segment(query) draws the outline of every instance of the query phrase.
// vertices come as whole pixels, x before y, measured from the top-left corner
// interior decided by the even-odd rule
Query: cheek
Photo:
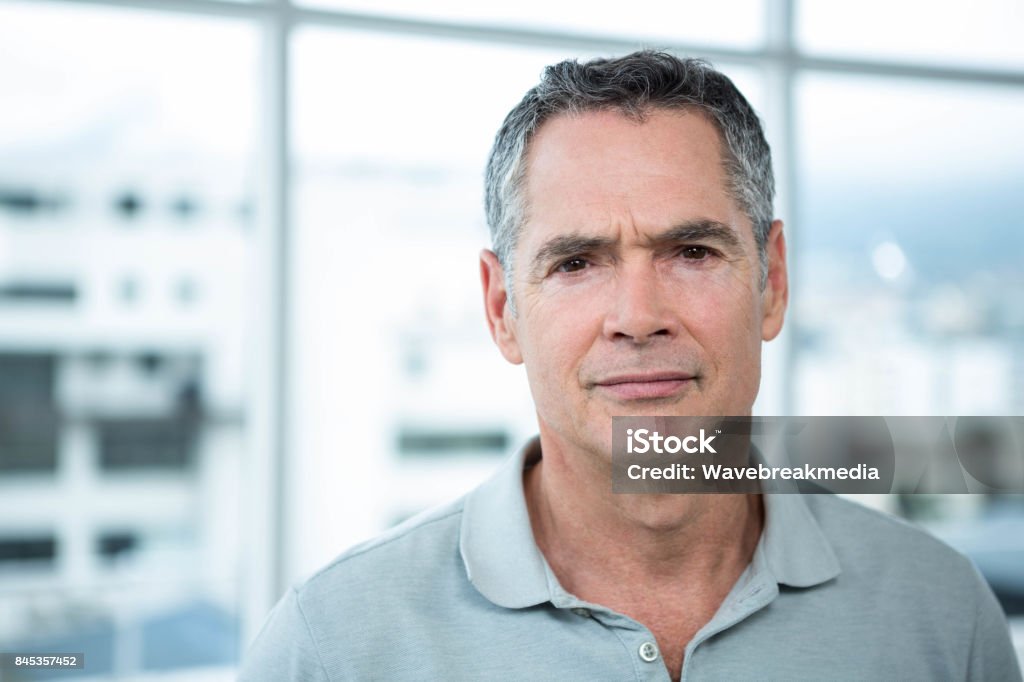
[[[752,345],[756,346],[760,338],[759,295],[747,279],[740,273],[723,272],[708,276],[692,277],[687,281],[677,281],[673,295],[678,302],[677,306],[687,332],[712,354],[727,352],[731,355],[741,349]]]
[[[590,301],[590,295],[582,291],[570,292],[564,291],[554,295],[538,295],[531,300],[526,298],[521,314],[522,323],[520,327],[523,336],[520,340],[527,366],[536,368],[536,378],[543,382],[551,382],[556,376],[561,377],[577,372],[583,357],[591,346],[600,329],[600,310],[597,301]]]

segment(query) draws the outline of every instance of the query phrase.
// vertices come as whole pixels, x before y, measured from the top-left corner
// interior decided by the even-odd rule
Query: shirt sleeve
[[[1022,680],[1020,664],[1012,642],[1006,618],[1001,607],[984,578],[976,572],[977,609],[974,633],[968,664],[968,678],[971,682],[984,681],[1005,681],[1010,682]]]
[[[329,678],[325,670],[307,620],[301,608],[296,590],[292,587],[271,612],[267,620],[243,659],[238,682],[288,682],[294,680],[314,682],[328,682]]]

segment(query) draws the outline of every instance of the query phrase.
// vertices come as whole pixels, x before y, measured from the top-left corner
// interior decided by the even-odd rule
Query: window
[[[1024,7],[1014,0],[984,0],[967,3],[954,0],[906,0],[896,3],[879,0],[868,0],[855,3],[829,3],[804,0],[798,3],[797,24],[798,45],[810,53],[832,57],[860,58],[874,61],[893,60],[957,67],[980,66],[1019,71],[1024,65],[1024,47],[1019,39],[1019,31],[1024,22]]]
[[[241,487],[248,455],[246,382],[252,362],[245,350],[251,327],[247,307],[253,228],[258,32],[252,22],[81,4],[33,2],[0,5],[0,330],[0,591],[4,592],[0,650],[85,651],[90,675],[138,678],[160,670],[193,680],[199,667],[229,678],[241,646],[242,592],[251,577],[243,569]]]
[[[1024,410],[1024,340],[1020,302],[1024,292],[1021,258],[1024,253],[1024,198],[1017,189],[1024,180],[1024,143],[1015,132],[1024,116],[1024,91],[1003,88],[814,74],[801,78],[797,92],[801,231],[796,255],[795,320],[798,330],[797,413],[825,412],[841,414],[1021,414]]]
[[[634,1],[624,13],[621,5],[565,1],[521,0],[515,3],[482,3],[465,0],[442,0],[426,3],[409,0],[307,0],[308,4],[343,11],[405,19],[412,18],[457,23],[495,26],[506,30],[559,32],[568,35],[601,36],[675,42],[687,41],[700,45],[725,45],[739,47],[754,47],[764,38],[764,3],[754,0],[727,0],[711,3],[688,0],[667,3],[650,0]]]
[[[1024,12],[1011,0],[847,4],[751,0],[608,5],[561,2],[480,3],[347,0],[89,0],[73,3],[46,0],[0,3],[0,376],[0,588],[9,604],[0,650],[79,642],[97,675],[231,679],[238,656],[284,588],[352,543],[475,484],[537,427],[524,375],[494,352],[481,317],[475,255],[488,241],[482,208],[483,162],[501,119],[546,65],[563,58],[618,54],[645,45],[708,58],[733,77],[763,117],[773,148],[794,284],[786,333],[768,348],[759,409],[766,413],[1020,413],[1024,407],[1023,216],[1024,147],[1015,131],[1024,114]],[[1024,603],[1024,586],[1005,577],[1024,560],[1021,501],[975,497],[880,501],[923,522],[976,559],[1007,605]],[[88,614],[69,630],[70,612]]]

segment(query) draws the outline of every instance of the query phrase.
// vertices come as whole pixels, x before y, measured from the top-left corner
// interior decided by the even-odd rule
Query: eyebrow
[[[536,275],[548,263],[557,261],[585,253],[590,253],[609,250],[618,240],[601,237],[588,237],[576,234],[554,236],[542,245],[533,259],[532,270]]]
[[[720,246],[728,250],[742,250],[742,245],[734,230],[726,224],[711,219],[698,219],[678,224],[663,232],[643,240],[644,245],[650,248],[656,248],[694,241],[715,242]],[[618,239],[587,236],[576,234],[554,236],[540,247],[533,259],[531,270],[536,274],[548,263],[583,254],[610,250],[618,243]]]
[[[660,234],[656,235],[644,241],[648,245],[654,247],[684,242],[701,241],[716,242],[720,246],[730,249],[742,251],[742,244],[734,229],[727,225],[717,221],[705,219],[699,219],[681,223]]]

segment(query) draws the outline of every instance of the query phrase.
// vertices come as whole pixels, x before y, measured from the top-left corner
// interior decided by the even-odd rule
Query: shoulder
[[[906,657],[936,662],[947,661],[947,670],[958,670],[957,676],[973,679],[1021,679],[1004,613],[987,582],[970,559],[927,532],[904,520],[833,495],[808,495],[808,505],[839,559],[841,571],[832,588],[843,594],[844,616],[858,618],[875,628],[884,623],[898,624],[898,631],[889,631],[887,636],[900,644]]]
[[[444,575],[459,567],[459,536],[464,503],[463,499],[422,512],[372,539],[351,547],[295,588],[297,597],[304,609],[311,609],[313,618],[319,609],[329,604],[334,608],[342,607],[354,599],[360,600],[360,590],[371,594],[374,587],[386,588],[391,599],[411,596],[435,583],[445,581]]]
[[[990,588],[970,559],[924,530],[906,521],[850,500],[830,495],[808,495],[807,503],[836,555],[841,569],[836,586],[858,602],[859,608],[874,609],[881,613],[904,614],[915,613],[918,618],[940,623],[945,627],[967,637],[976,617],[994,604]]]
[[[862,569],[866,571],[876,571],[884,567],[886,574],[909,573],[945,584],[976,580],[977,573],[971,561],[962,554],[926,531],[904,520],[853,501],[829,494],[805,496],[808,506],[839,558],[844,571]]]
[[[388,559],[390,555],[407,551],[412,547],[421,548],[435,547],[439,541],[445,539],[457,541],[465,499],[460,499],[422,512],[389,529],[369,540],[352,546],[314,574],[300,586],[300,590],[328,582],[338,574]]]
[[[283,679],[323,680],[349,677],[354,666],[363,665],[372,668],[381,648],[400,647],[398,626],[430,609],[432,599],[445,600],[467,580],[460,577],[461,561],[458,548],[463,499],[419,514],[367,542],[351,547],[306,580],[289,589],[275,607],[245,657],[240,679],[255,682]]]
[[[900,556],[917,555],[930,559],[946,559],[965,566],[970,566],[969,560],[957,551],[918,526],[891,514],[868,507],[858,502],[831,494],[804,495],[808,506],[831,543],[840,548],[853,546],[860,550],[891,551]]]

